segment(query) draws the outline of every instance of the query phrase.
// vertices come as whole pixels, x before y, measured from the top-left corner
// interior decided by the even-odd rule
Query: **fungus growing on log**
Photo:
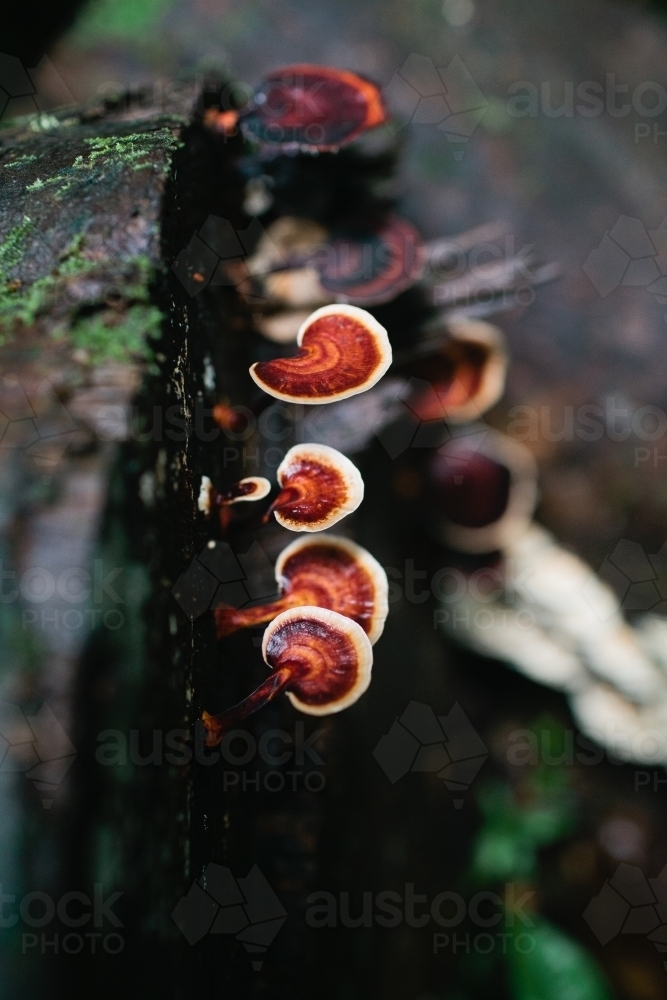
[[[295,339],[301,324],[313,309],[334,301],[336,297],[323,288],[313,262],[314,256],[324,245],[327,238],[327,230],[316,222],[284,215],[273,222],[262,235],[255,251],[242,267],[232,268],[230,273],[239,290],[259,313],[259,330],[271,339],[284,342]],[[270,316],[278,310],[306,310],[299,321],[290,325],[290,335],[273,337],[270,332],[266,333],[261,320],[266,312]]]
[[[246,477],[225,490],[221,491],[216,489],[207,475],[202,477],[198,502],[198,509],[209,515],[213,507],[227,507],[239,502],[259,500],[267,496],[271,488],[270,481],[262,477]]]
[[[309,64],[297,64],[275,70],[264,77],[247,106],[241,111],[209,112],[205,123],[224,134],[233,134],[238,124],[246,137],[278,151],[332,152],[352,142],[367,130],[385,122],[387,115],[379,88],[370,81],[351,71]]]
[[[390,301],[415,283],[421,276],[424,268],[425,252],[420,236],[411,224],[397,216],[393,216],[375,233],[334,236],[314,257],[322,288],[342,301],[362,306],[377,305]]]
[[[428,355],[412,369],[427,379],[429,386],[417,391],[409,400],[410,408],[421,421],[447,420],[451,423],[461,423],[477,419],[499,400],[504,390],[507,360],[503,337],[499,329],[491,324],[479,320],[453,319],[447,321],[448,338],[438,350]],[[423,346],[425,354],[428,347],[427,340]]]
[[[434,495],[436,531],[441,540],[450,547],[461,552],[485,553],[503,549],[528,529],[537,499],[536,464],[531,454],[523,445],[489,428],[468,438],[454,438],[438,449],[431,463],[430,477],[435,488]]]
[[[385,571],[365,549],[348,539],[333,535],[299,537],[284,549],[276,562],[275,573],[281,596],[273,602],[242,609],[219,607],[214,611],[217,633],[220,638],[240,629],[270,621],[285,610],[306,605],[325,608],[352,619],[364,630],[373,645],[382,633],[388,610],[388,584]]]
[[[314,532],[329,528],[358,507],[364,496],[364,484],[358,469],[347,457],[329,446],[317,444],[301,444],[293,447],[286,454],[277,471],[277,478],[282,490],[269,508],[266,519],[273,513],[280,524],[288,530]]]
[[[269,304],[298,308],[309,304],[312,308],[333,302],[343,302],[360,306],[377,305],[390,301],[418,281],[424,270],[425,248],[419,235],[412,225],[398,216],[391,216],[378,230],[369,232],[359,231],[334,234],[328,240],[326,230],[303,220],[284,217],[276,221],[263,236],[257,250],[247,263],[248,277],[241,284],[241,290],[251,287],[255,295],[263,295]]]
[[[376,384],[389,368],[392,358],[391,346],[385,329],[366,311],[352,305],[330,305],[314,311],[302,325],[297,336],[298,353],[292,358],[279,358],[253,364],[250,369],[250,375],[263,390],[276,398],[289,402],[308,404],[326,404],[364,391]]]
[[[207,733],[206,746],[218,745],[227,733],[249,715],[260,709],[284,691],[296,709],[307,714],[321,716],[340,712],[354,703],[367,689],[370,683],[373,655],[370,641],[363,629],[354,621],[333,611],[317,607],[303,606],[281,612],[267,628],[263,637],[262,654],[272,673],[252,694],[231,709],[215,716],[203,711],[202,721]]]

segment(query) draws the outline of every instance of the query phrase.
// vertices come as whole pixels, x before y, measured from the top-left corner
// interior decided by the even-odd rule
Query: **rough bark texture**
[[[6,848],[29,857],[36,880],[22,889],[89,892],[95,881],[124,894],[115,910],[124,924],[125,951],[120,955],[23,957],[18,936],[7,972],[17,983],[69,995],[85,990],[101,997],[189,997],[215,992],[234,997],[406,997],[443,988],[458,956],[433,953],[432,932],[403,921],[394,929],[342,923],[316,931],[304,923],[310,891],[351,892],[351,917],[361,916],[362,892],[405,891],[407,882],[432,898],[445,887],[458,886],[479,817],[469,795],[460,812],[442,783],[425,774],[393,787],[380,771],[371,751],[412,698],[446,712],[458,701],[492,753],[486,772],[506,773],[501,736],[548,710],[569,722],[563,699],[491,663],[479,661],[451,648],[433,625],[434,602],[422,588],[442,559],[423,531],[416,495],[405,486],[419,481],[421,457],[412,451],[393,462],[377,441],[359,458],[367,499],[349,524],[355,539],[399,574],[404,597],[395,601],[375,658],[373,683],[367,696],[348,713],[321,722],[299,719],[285,698],[277,700],[245,727],[257,742],[273,728],[307,739],[315,730],[322,766],[293,758],[283,763],[169,763],[164,737],[183,729],[191,742],[202,707],[215,712],[238,701],[265,676],[256,629],[216,644],[209,606],[219,584],[239,583],[249,598],[266,596],[272,588],[271,563],[290,536],[273,524],[262,529],[251,509],[243,511],[226,537],[196,511],[201,474],[223,487],[246,474],[270,474],[295,438],[295,414],[285,407],[270,436],[221,434],[207,412],[218,401],[256,408],[261,396],[247,375],[248,365],[275,350],[252,331],[252,318],[232,288],[218,285],[191,296],[170,266],[211,214],[246,229],[237,159],[242,150],[168,115],[128,121],[128,115],[97,109],[44,128],[2,133],[0,231],[2,345],[0,405],[17,446],[2,452],[3,554],[19,570],[41,565],[54,573],[99,559],[103,575],[121,570],[85,604],[72,606],[58,591],[47,601],[2,604],[6,663],[1,697],[29,706],[48,700],[71,734],[78,756],[46,815],[36,789],[24,781],[20,807],[28,836],[19,844],[16,819],[6,825]],[[228,866],[240,877],[257,863],[289,915],[259,972],[233,936],[209,934],[191,948],[171,918],[172,911],[210,862]],[[659,830],[665,807],[633,790],[633,770],[602,763],[586,819],[592,829],[613,802],[643,809],[647,826]],[[564,888],[556,855],[547,858],[543,909],[576,934],[597,873]],[[127,764],[105,764],[98,752],[107,730],[117,730],[128,743]],[[244,573],[230,582],[207,543],[228,541]],[[68,630],[60,624],[71,607],[91,611],[85,626]],[[404,314],[386,307],[391,336],[405,335]],[[302,774],[311,768],[326,779],[322,791],[306,791]],[[586,795],[586,769],[575,764],[573,784]],[[28,647],[34,664],[32,675],[17,668]],[[155,730],[159,732],[158,763],[150,762]],[[498,979],[496,997],[509,995]],[[293,792],[291,772],[302,772]]]

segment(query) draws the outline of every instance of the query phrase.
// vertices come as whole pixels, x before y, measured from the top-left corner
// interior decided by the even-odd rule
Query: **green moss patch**
[[[78,319],[64,335],[73,348],[86,351],[87,359],[93,364],[108,361],[124,362],[137,358],[147,359],[152,356],[149,340],[159,338],[161,334],[162,314],[158,308],[151,305],[135,304],[124,310],[106,310]]]
[[[9,231],[6,238],[0,245],[0,282],[5,281],[10,271],[21,261],[27,237],[33,228],[33,224],[29,216],[24,216],[23,220]]]
[[[168,161],[158,164],[153,159],[156,152],[162,150],[170,152],[182,145],[167,126],[154,131],[120,136],[85,138],[84,143],[91,148],[89,154],[77,156],[69,167],[64,167],[46,179],[37,178],[25,187],[27,192],[40,191],[48,187],[53,189],[55,197],[59,198],[75,187],[99,182],[111,173],[119,173],[123,167],[138,170],[152,168],[167,172]]]
[[[61,256],[57,268],[28,285],[6,280],[6,273],[20,260],[22,244],[31,228],[30,220],[26,218],[21,225],[14,228],[0,249],[0,273],[4,274],[0,288],[0,344],[12,341],[24,328],[33,328],[46,321],[53,338],[66,341],[75,349],[83,350],[92,364],[107,360],[126,361],[139,358],[150,359],[152,355],[150,341],[160,336],[162,313],[150,303],[149,287],[154,270],[148,258],[140,256],[123,261],[112,260],[93,262],[83,256],[85,237],[79,234]]]
[[[34,154],[24,154],[2,165],[7,169],[20,168],[26,166],[30,163],[36,161],[38,157]]]

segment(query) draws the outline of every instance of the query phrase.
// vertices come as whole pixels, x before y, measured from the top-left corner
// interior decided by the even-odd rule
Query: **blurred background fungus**
[[[16,8],[0,47],[0,997],[184,997],[214,989],[232,997],[410,1000],[659,1000],[667,991],[667,360],[667,11],[664,3],[551,0],[319,0],[55,0]],[[282,697],[222,741],[222,758],[208,756],[197,718],[239,702],[266,677],[257,625],[216,639],[214,606],[246,612],[277,598],[274,564],[290,539],[278,524],[260,525],[268,503],[240,503],[207,520],[196,508],[203,476],[216,497],[251,475],[271,480],[288,447],[315,441],[350,455],[364,478],[365,500],[340,526],[386,569],[390,612],[374,651],[373,684],[355,706],[333,719],[304,721]],[[312,310],[347,295],[389,329],[395,364],[373,390],[321,414],[266,405],[248,377],[248,364],[294,354],[296,332]],[[350,71],[380,86],[391,117],[339,154],[270,153],[241,138],[235,123],[267,72],[304,62]],[[354,264],[368,249],[377,265],[358,282]]]

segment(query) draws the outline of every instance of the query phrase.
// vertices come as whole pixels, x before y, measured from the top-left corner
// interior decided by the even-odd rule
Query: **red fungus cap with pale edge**
[[[368,551],[349,539],[335,535],[323,534],[315,538],[307,537],[297,538],[281,552],[275,566],[275,578],[282,592],[307,592],[318,598],[311,603],[333,609],[357,622],[368,636],[371,644],[375,644],[382,634],[388,611],[388,581],[384,569]]]
[[[276,562],[275,575],[281,597],[266,604],[238,609],[222,606],[214,610],[218,638],[231,634],[236,630],[270,621],[284,610],[301,606],[316,606],[335,611],[357,622],[368,635],[373,645],[382,633],[388,610],[388,585],[386,573],[376,560],[362,547],[343,537],[326,534],[313,535],[309,534],[298,538],[284,549]]]
[[[356,466],[345,456],[329,446],[318,444],[302,444],[292,447],[286,454],[277,471],[277,477],[282,489],[272,508],[277,521],[284,527],[294,531],[317,532],[332,526],[359,506],[364,496],[364,482]]]
[[[371,644],[367,635],[357,623],[335,612],[318,607],[304,606],[284,611],[266,628],[262,643],[262,653],[265,661],[275,672],[288,666],[293,672],[286,694],[295,708],[307,714],[319,716],[337,713],[351,706],[366,691],[370,684],[373,656]]]
[[[241,118],[241,128],[247,137],[258,140],[265,145],[281,148],[299,148],[321,152],[333,151],[353,141],[365,131],[386,121],[387,117],[380,90],[375,84],[352,72],[331,67],[306,64],[298,64],[279,69],[267,75],[257,89],[249,109]]]
[[[315,262],[323,289],[342,300],[362,306],[382,304],[389,301],[414,284],[420,277],[424,269],[425,250],[420,236],[411,224],[397,216],[393,216],[376,232],[363,237],[334,236],[324,250],[315,254]]]
[[[446,419],[451,423],[467,422],[478,418],[498,401],[504,391],[507,360],[503,336],[498,328],[486,322],[466,319],[449,319],[447,325],[450,338],[436,354],[423,360],[416,368],[428,380],[428,384],[409,399],[408,404],[419,419],[425,421]]]
[[[294,357],[254,363],[250,369],[251,378],[266,392],[276,398],[289,402],[313,405],[333,402],[365,391],[377,383],[391,365],[392,353],[386,330],[367,311],[351,305],[328,305],[314,311],[302,325],[297,336],[298,353]]]

